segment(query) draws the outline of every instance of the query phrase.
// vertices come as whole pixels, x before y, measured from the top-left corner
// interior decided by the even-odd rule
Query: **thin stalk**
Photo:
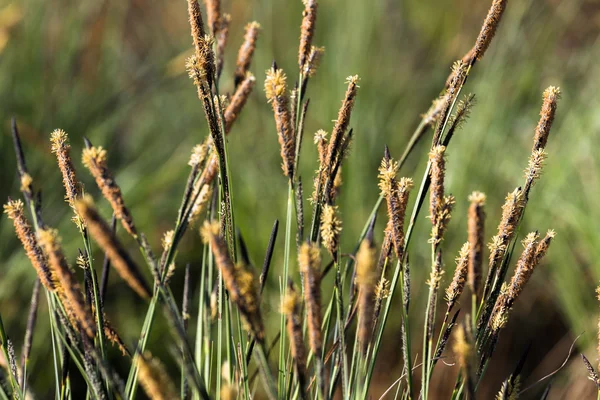
[[[281,304],[282,306],[287,293],[287,285],[284,283],[288,280],[289,272],[289,265],[291,242],[292,207],[294,198],[292,182],[290,180],[288,187],[288,195],[286,221],[285,234],[284,260],[283,271],[283,276],[284,284],[282,286]],[[285,316],[282,312],[280,320],[280,342],[279,351],[278,374],[278,393],[281,395],[285,393],[285,359],[286,341]]]

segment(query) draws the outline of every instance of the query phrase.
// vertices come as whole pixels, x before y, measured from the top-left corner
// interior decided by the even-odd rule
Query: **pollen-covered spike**
[[[107,165],[106,152],[102,147],[90,147],[83,150],[83,156],[82,154],[83,163],[95,179],[97,185],[101,190],[103,195],[109,202],[115,214],[120,221],[127,232],[135,238],[139,236],[129,209],[125,205],[122,193],[112,174]]]
[[[284,173],[288,178],[292,179],[293,175],[293,168],[295,156],[295,136],[292,123],[289,105],[289,98],[286,92],[287,88],[286,83],[287,78],[282,69],[271,69],[266,71],[267,75],[264,87],[267,99],[272,104],[281,152],[281,156],[283,161],[282,165]]]
[[[21,200],[10,200],[3,207],[4,211],[13,222],[16,234],[25,249],[26,254],[36,271],[41,282],[48,291],[54,291],[54,285],[51,272],[48,266],[46,258],[40,246],[24,213],[24,206]]]
[[[536,266],[535,262],[536,260],[536,250],[538,246],[538,232],[533,232],[528,234],[522,243],[524,247],[523,251],[517,262],[515,271],[507,290],[506,307],[511,308],[513,303],[514,303],[531,277]]]
[[[238,54],[234,79],[235,86],[242,82],[249,70],[252,60],[254,52],[256,48],[256,44],[261,28],[260,24],[255,21],[246,24],[246,32],[244,37],[244,41],[238,52]]]
[[[317,13],[318,5],[316,0],[303,0],[304,6],[301,28],[298,64],[299,62],[299,69],[302,71],[309,56],[313,38],[315,33]]]
[[[338,206],[333,206],[326,203],[323,207],[321,215],[321,235],[323,246],[335,257],[339,247],[339,238],[342,228],[342,223],[338,216]]]
[[[247,266],[243,265],[235,265],[228,254],[227,246],[223,237],[221,236],[219,223],[206,221],[204,225],[201,229],[201,234],[205,242],[209,244],[214,255],[216,264],[221,272],[224,281],[231,299],[238,307],[245,323],[245,327],[254,337],[259,343],[263,343],[265,339],[265,335],[264,326],[259,307],[257,280]]]
[[[536,128],[532,152],[545,148],[547,143],[548,137],[554,120],[557,107],[557,103],[561,95],[560,88],[552,86],[550,86],[543,92],[543,104],[540,113],[540,119]]]
[[[70,154],[70,146],[67,133],[59,128],[51,133],[51,150],[56,156],[59,168],[61,172],[66,193],[66,199],[70,206],[74,208],[74,202],[81,194],[81,186],[76,177],[75,170]]]
[[[446,290],[446,299],[448,307],[448,312],[450,312],[460,297],[464,289],[468,274],[469,258],[471,250],[469,242],[466,242],[462,247],[456,260],[456,269],[451,283]]]
[[[153,295],[151,289],[144,278],[139,268],[133,261],[123,246],[118,240],[114,234],[111,228],[102,218],[98,212],[90,196],[87,196],[75,203],[76,209],[85,222],[91,235],[105,253],[110,260],[114,268],[125,282],[139,295],[143,298],[149,298]]]
[[[77,330],[81,327],[91,339],[96,335],[96,326],[90,310],[87,306],[84,299],[81,286],[69,266],[64,255],[57,231],[50,229],[43,229],[38,232],[38,240],[46,255],[55,284],[61,295],[67,312],[74,317],[76,321],[80,326],[74,326]]]
[[[439,214],[443,204],[444,192],[445,168],[445,146],[439,145],[434,147],[429,154],[429,158],[431,165],[431,170],[430,174],[431,178],[430,195],[430,205],[429,209],[430,213],[430,217],[433,225],[436,225],[439,217]]]
[[[493,0],[492,4],[485,19],[474,48],[473,53],[473,57],[477,60],[481,59],[488,48],[495,34],[507,4],[509,0]]]
[[[470,204],[468,216],[468,238],[470,246],[468,277],[469,285],[473,294],[478,295],[481,280],[484,245],[485,223],[485,214],[484,207],[486,198],[485,194],[478,192],[473,192],[469,197]]]
[[[197,0],[187,0],[188,6],[189,24],[190,22],[191,34],[198,58],[202,51],[202,46],[201,42],[206,35],[201,11],[200,7]]]
[[[346,82],[348,85],[347,90],[336,120],[334,126],[329,143],[327,154],[327,170],[330,171],[333,167],[334,162],[338,155],[345,132],[347,131],[349,126],[351,115],[353,109],[358,88],[359,77],[357,75],[347,77]]]
[[[319,67],[322,58],[325,52],[325,48],[323,47],[312,46],[307,60],[304,66],[303,72],[306,77],[311,77],[315,75],[317,70]],[[304,94],[304,89],[302,91]]]

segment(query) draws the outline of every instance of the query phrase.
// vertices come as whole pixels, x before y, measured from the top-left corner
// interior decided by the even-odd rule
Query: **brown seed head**
[[[132,217],[129,210],[125,205],[121,191],[107,165],[106,158],[106,151],[101,147],[91,147],[83,150],[83,156],[82,154],[83,163],[95,179],[97,185],[101,190],[103,195],[109,202],[116,216],[121,222],[126,231],[136,239],[138,234]]]
[[[507,292],[506,304],[508,309],[510,309],[522,291],[532,275],[536,266],[535,261],[536,260],[535,256],[538,245],[538,235],[536,231],[528,234],[522,243],[524,247],[523,251],[517,262],[515,272],[508,287]]]
[[[550,229],[547,232],[545,236],[539,243],[535,253],[535,259],[534,261],[535,265],[538,265],[546,254],[550,245],[556,234],[554,230]]]
[[[217,57],[217,78],[220,77],[223,68],[224,60],[224,55],[229,35],[229,30],[231,19],[231,14],[224,13],[220,19],[218,31],[216,35],[217,45],[217,49],[216,53]]]
[[[302,71],[310,51],[315,31],[318,5],[316,0],[303,0],[305,8],[303,12],[303,16],[301,30],[299,52],[299,69]]]
[[[103,250],[117,272],[126,283],[139,295],[143,298],[150,298],[152,294],[150,288],[146,282],[140,270],[131,258],[121,243],[116,237],[111,228],[107,223],[100,215],[95,206],[91,197],[87,194],[84,198],[75,202],[75,206],[77,211],[86,224],[91,235],[98,244]]]
[[[261,30],[261,26],[258,22],[254,21],[246,25],[246,32],[244,38],[244,42],[240,48],[238,54],[234,79],[236,86],[244,79],[249,70],[255,49],[258,36]]]
[[[224,115],[226,133],[229,133],[233,124],[237,119],[238,116],[250,95],[254,87],[256,80],[254,76],[249,71],[242,81],[237,87],[234,94],[231,99],[229,104],[225,110]]]
[[[290,339],[290,347],[292,356],[294,360],[294,364],[300,384],[301,390],[304,391],[306,383],[306,366],[307,354],[303,338],[302,327],[303,321],[301,311],[301,298],[291,281],[289,281],[285,299],[283,303],[282,311],[286,316],[286,324],[288,335]]]
[[[535,150],[531,155],[529,160],[528,165],[524,172],[524,176],[526,181],[525,188],[526,197],[527,196],[531,188],[540,177],[543,166],[545,161],[547,157],[547,152],[542,148],[538,149],[540,150]]]
[[[359,296],[357,301],[358,307],[358,341],[362,353],[365,354],[370,340],[372,329],[373,314],[375,299],[375,292],[379,277],[378,276],[376,257],[376,249],[372,242],[367,238],[362,241],[356,256],[356,282],[358,289]]]
[[[468,280],[472,293],[476,294],[478,293],[481,280],[483,258],[484,242],[484,230],[485,214],[484,207],[486,198],[485,194],[478,192],[473,192],[469,197],[470,204],[468,216],[468,236],[470,245],[469,266]]]
[[[68,140],[68,136],[65,131],[58,129],[51,133],[51,150],[56,156],[59,168],[61,172],[66,193],[66,199],[70,206],[73,207],[75,201],[81,194],[81,186],[76,177],[74,168],[70,154],[70,146]]]
[[[36,271],[41,282],[47,290],[52,291],[54,290],[52,275],[48,267],[47,260],[24,214],[24,206],[22,200],[10,200],[3,207],[4,211],[13,222],[16,234],[25,249],[26,254]]]
[[[485,19],[474,48],[473,55],[477,60],[481,59],[488,48],[495,34],[508,1],[509,0],[493,0],[492,4]]]
[[[472,339],[469,331],[465,324],[460,324],[457,328],[453,350],[458,361],[459,366],[464,370],[470,369],[473,355],[473,348]]]
[[[471,250],[469,242],[466,242],[462,247],[456,260],[456,267],[453,279],[451,283],[446,290],[446,299],[448,306],[448,312],[450,312],[460,297],[464,289],[468,273],[469,257]]]
[[[349,76],[346,80],[348,87],[332,132],[327,154],[327,159],[328,161],[327,168],[329,172],[333,166],[335,160],[339,154],[344,135],[349,126],[351,115],[353,109],[358,88],[359,88],[358,84],[359,78],[357,74],[353,76]]]
[[[293,176],[293,169],[295,154],[295,136],[293,128],[289,106],[289,98],[286,92],[286,76],[282,69],[269,69],[267,72],[267,77],[265,81],[265,91],[268,101],[272,104],[278,135],[281,151],[281,155],[283,162],[282,167],[285,175],[291,179]]]
[[[311,77],[315,75],[325,51],[325,47],[320,47],[312,46],[309,54],[308,59],[304,66],[303,74],[308,77]]]
[[[540,119],[536,128],[532,152],[545,148],[546,146],[551,127],[553,123],[556,111],[558,98],[560,100],[560,88],[552,86],[550,86],[543,92],[543,104],[540,113]]]
[[[63,301],[63,305],[72,319],[72,322],[77,321],[74,325],[77,331],[81,327],[91,339],[95,336],[96,330],[96,326],[90,310],[87,306],[84,299],[81,287],[65,258],[57,231],[52,229],[43,229],[38,232],[38,240],[45,253],[55,284],[55,288],[59,291],[59,295]]]
[[[320,290],[321,274],[320,270],[321,264],[321,258],[319,249],[317,245],[313,243],[305,243],[300,246],[298,258],[300,272],[304,275],[305,295],[305,302],[307,306],[309,340],[311,349],[316,356],[320,357],[322,353],[321,318],[321,288]]]
[[[338,217],[338,206],[333,206],[326,203],[323,207],[321,214],[321,236],[323,245],[332,255],[336,256],[339,246],[339,237],[342,230],[342,225],[341,221]]]
[[[430,217],[433,225],[437,225],[438,215],[442,209],[444,194],[445,164],[445,146],[439,145],[433,148],[429,154],[429,158],[431,165],[431,170],[430,175],[431,179],[430,192]]]
[[[204,24],[203,22],[201,10],[197,0],[188,0],[188,9],[189,21],[191,30],[191,34],[196,52],[196,55],[199,57],[202,52],[202,41],[205,36]]]
[[[163,365],[158,359],[153,357],[149,352],[137,356],[137,362],[140,385],[142,386],[148,397],[152,400],[168,400],[178,398],[178,396],[173,383],[167,373]]]
[[[221,0],[203,0],[206,8],[207,19],[207,23],[211,32],[213,36],[216,36],[217,31],[219,30],[221,17]]]

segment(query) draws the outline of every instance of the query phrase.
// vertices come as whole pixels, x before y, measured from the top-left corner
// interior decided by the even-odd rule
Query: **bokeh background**
[[[582,350],[593,361],[598,305],[593,292],[600,277],[600,238],[598,234],[600,187],[600,95],[600,0],[526,0],[510,2],[495,40],[485,58],[477,65],[464,91],[476,94],[477,102],[471,116],[448,150],[448,190],[457,197],[456,211],[444,245],[448,272],[442,287],[450,280],[454,256],[466,238],[467,194],[476,189],[488,194],[486,237],[492,237],[505,195],[521,182],[544,90],[549,85],[560,86],[563,94],[547,150],[550,156],[542,179],[534,189],[524,223],[527,230],[554,228],[559,235],[516,308],[482,387],[482,398],[491,398],[530,342],[532,346],[524,371],[525,387],[562,365],[575,338],[580,335],[570,362],[554,378],[550,399],[592,395],[594,391],[576,354]],[[68,253],[74,262],[79,243],[49,146],[49,133],[59,127],[70,133],[76,166],[87,191],[99,199],[99,192],[79,161],[84,136],[108,149],[110,163],[138,225],[158,250],[161,236],[173,224],[187,175],[189,152],[208,132],[196,91],[184,71],[184,59],[192,50],[185,2],[156,0],[84,1],[0,0],[0,199],[20,196],[10,133],[10,118],[14,116],[19,124],[29,166],[37,187],[42,190],[45,220],[61,230]],[[321,0],[315,44],[326,46],[324,59],[308,90],[311,103],[307,119],[302,171],[306,188],[315,166],[315,151],[308,136],[320,128],[330,131],[345,90],[345,76],[359,74],[361,86],[351,124],[356,134],[353,149],[343,171],[344,182],[340,202],[344,226],[342,248],[350,252],[378,195],[376,174],[385,143],[398,158],[422,115],[440,91],[453,61],[471,48],[491,1],[467,0]],[[274,59],[292,77],[296,75],[298,38],[302,7],[300,0],[223,1],[223,9],[233,16],[221,87],[231,91],[234,62],[246,22],[257,20],[263,28],[252,67],[258,83],[229,140],[236,218],[256,263],[260,265],[274,219],[285,219],[286,190],[272,115],[261,88],[265,71]],[[0,219],[0,311],[9,334],[20,347],[34,274],[5,216]],[[108,291],[107,315],[129,344],[136,340],[146,308],[114,275]],[[36,331],[30,373],[32,386],[40,398],[49,395],[51,349],[46,318],[41,318]],[[410,251],[413,276],[414,311],[423,306],[428,270],[428,221],[421,217]],[[385,337],[373,394],[378,396],[399,374],[398,323],[390,325]],[[178,258],[181,265],[190,262],[197,305],[197,281],[202,245],[195,229],[187,237]],[[429,139],[423,140],[401,173],[419,180],[423,173]],[[437,398],[446,398],[457,369],[439,364],[434,380]],[[278,285],[275,277],[268,286],[264,309],[270,318],[277,318]],[[160,343],[169,333],[159,322],[149,344],[177,372]],[[280,237],[272,272],[280,272],[284,241]],[[537,385],[522,397],[537,398],[545,385]],[[174,286],[182,285],[182,267],[174,278]],[[107,204],[99,201],[105,216],[111,216]],[[122,235],[134,254],[135,244]]]

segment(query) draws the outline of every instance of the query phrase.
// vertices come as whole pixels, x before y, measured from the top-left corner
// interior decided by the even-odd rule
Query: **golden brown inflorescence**
[[[540,113],[540,119],[536,128],[532,153],[546,147],[548,136],[554,120],[557,107],[557,102],[560,97],[560,88],[552,86],[550,86],[543,92],[543,104]]]
[[[57,231],[52,229],[43,229],[38,232],[38,240],[46,256],[52,275],[55,287],[73,325],[76,330],[83,329],[90,338],[94,337],[96,333],[96,326],[90,310],[85,302],[81,287],[73,272],[70,268],[64,255]]]
[[[303,68],[302,72],[305,77],[310,77],[314,76],[320,64],[322,58],[326,48],[322,47],[312,46],[307,60]]]
[[[221,15],[221,0],[203,0],[206,8],[207,19],[207,23],[211,32],[213,36],[217,36],[216,35],[220,27]]]
[[[340,234],[342,230],[342,223],[338,216],[339,213],[338,206],[334,206],[327,204],[325,204],[322,209],[321,216],[321,238],[323,246],[330,252],[334,258],[336,258],[339,246]]]
[[[140,384],[148,396],[152,400],[167,400],[174,399],[179,397],[173,383],[169,377],[163,364],[158,359],[154,357],[148,352],[137,356],[137,364]]]
[[[241,82],[237,87],[229,103],[224,112],[225,128],[225,132],[229,133],[233,124],[237,119],[238,116],[241,111],[254,87],[256,80],[254,76],[248,71]]]
[[[444,185],[445,177],[445,146],[439,145],[434,147],[429,154],[429,158],[431,165],[431,170],[430,175],[431,179],[430,192],[430,201],[429,208],[430,218],[433,225],[436,225],[440,211],[444,202],[443,200],[445,191]]]
[[[138,267],[131,258],[123,246],[118,240],[114,234],[110,226],[102,219],[95,206],[91,197],[87,196],[75,203],[76,210],[84,221],[91,235],[103,250],[117,272],[126,283],[139,295],[143,298],[150,298],[152,294],[151,290]]]
[[[22,200],[10,200],[4,206],[4,211],[13,222],[16,234],[23,246],[27,256],[35,269],[40,280],[46,289],[50,291],[54,290],[54,285],[51,272],[48,266],[46,258],[40,246],[24,213],[24,206]]]
[[[320,269],[321,265],[321,258],[318,245],[311,243],[303,243],[299,250],[298,259],[300,272],[303,276],[305,288],[304,292],[305,298],[305,303],[307,306],[307,312],[309,339],[310,346],[313,353],[319,360],[322,354],[322,344],[321,324],[322,320],[321,309],[321,273]]]
[[[215,258],[215,262],[221,272],[222,276],[231,299],[238,307],[245,321],[247,330],[254,336],[259,343],[264,343],[265,335],[264,326],[259,306],[258,295],[257,280],[247,266],[241,264],[235,265],[228,254],[227,246],[224,239],[220,233],[220,227],[218,222],[207,222],[202,226],[201,233],[204,241],[209,244]]]
[[[508,0],[493,0],[492,4],[485,19],[473,50],[473,56],[476,60],[480,60],[483,56],[488,48],[496,32],[505,9],[508,2]]]
[[[243,81],[250,68],[254,52],[256,48],[256,44],[261,28],[260,24],[256,20],[246,25],[246,32],[244,37],[244,41],[238,52],[236,67],[234,78],[234,82],[236,86]]]
[[[327,154],[327,171],[330,173],[339,154],[344,135],[348,128],[350,123],[351,115],[354,105],[358,88],[359,88],[358,84],[359,78],[357,74],[353,76],[349,76],[346,80],[348,87],[336,120],[334,126],[329,143]]]
[[[408,200],[409,193],[413,186],[413,181],[409,178],[403,178],[397,180],[396,175],[398,171],[398,163],[392,159],[386,154],[379,169],[379,186],[381,190],[381,194],[385,197],[387,204],[389,223],[386,230],[390,232],[393,246],[398,260],[402,260],[404,251],[404,243],[405,239],[404,226],[404,221]]]
[[[379,278],[377,267],[376,250],[374,243],[367,238],[362,241],[356,256],[356,283],[358,290],[358,298],[357,302],[358,308],[358,327],[357,338],[362,355],[366,353],[371,337],[373,322],[373,313],[375,301],[375,293]]]
[[[485,212],[484,207],[486,198],[485,194],[478,192],[473,192],[469,197],[470,204],[468,216],[468,239],[470,246],[469,264],[468,273],[468,282],[472,293],[478,295],[481,280],[483,259],[484,243]]]
[[[273,109],[280,147],[281,148],[282,166],[285,175],[292,180],[293,176],[293,168],[295,156],[295,136],[289,105],[289,98],[287,93],[286,76],[282,69],[272,68],[266,71],[267,76],[265,82],[264,87],[267,99],[271,104]]]
[[[302,71],[309,56],[315,31],[318,5],[316,0],[303,0],[304,6],[303,16],[301,28],[298,63],[299,63],[299,69]]]
[[[81,186],[76,177],[75,171],[70,154],[70,146],[68,140],[68,136],[65,131],[58,129],[51,133],[51,150],[56,156],[59,168],[61,172],[66,193],[66,199],[70,206],[74,209],[74,203],[81,195]]]
[[[97,185],[101,190],[103,195],[109,202],[116,216],[121,222],[126,231],[135,238],[139,236],[129,209],[125,205],[122,193],[112,174],[107,165],[106,152],[102,147],[90,147],[83,150],[82,160],[84,164],[95,179]]]
[[[466,282],[468,274],[470,255],[471,251],[469,242],[466,242],[462,247],[456,260],[456,267],[452,282],[451,283],[446,290],[446,299],[448,307],[448,313],[451,311],[463,292]]]

